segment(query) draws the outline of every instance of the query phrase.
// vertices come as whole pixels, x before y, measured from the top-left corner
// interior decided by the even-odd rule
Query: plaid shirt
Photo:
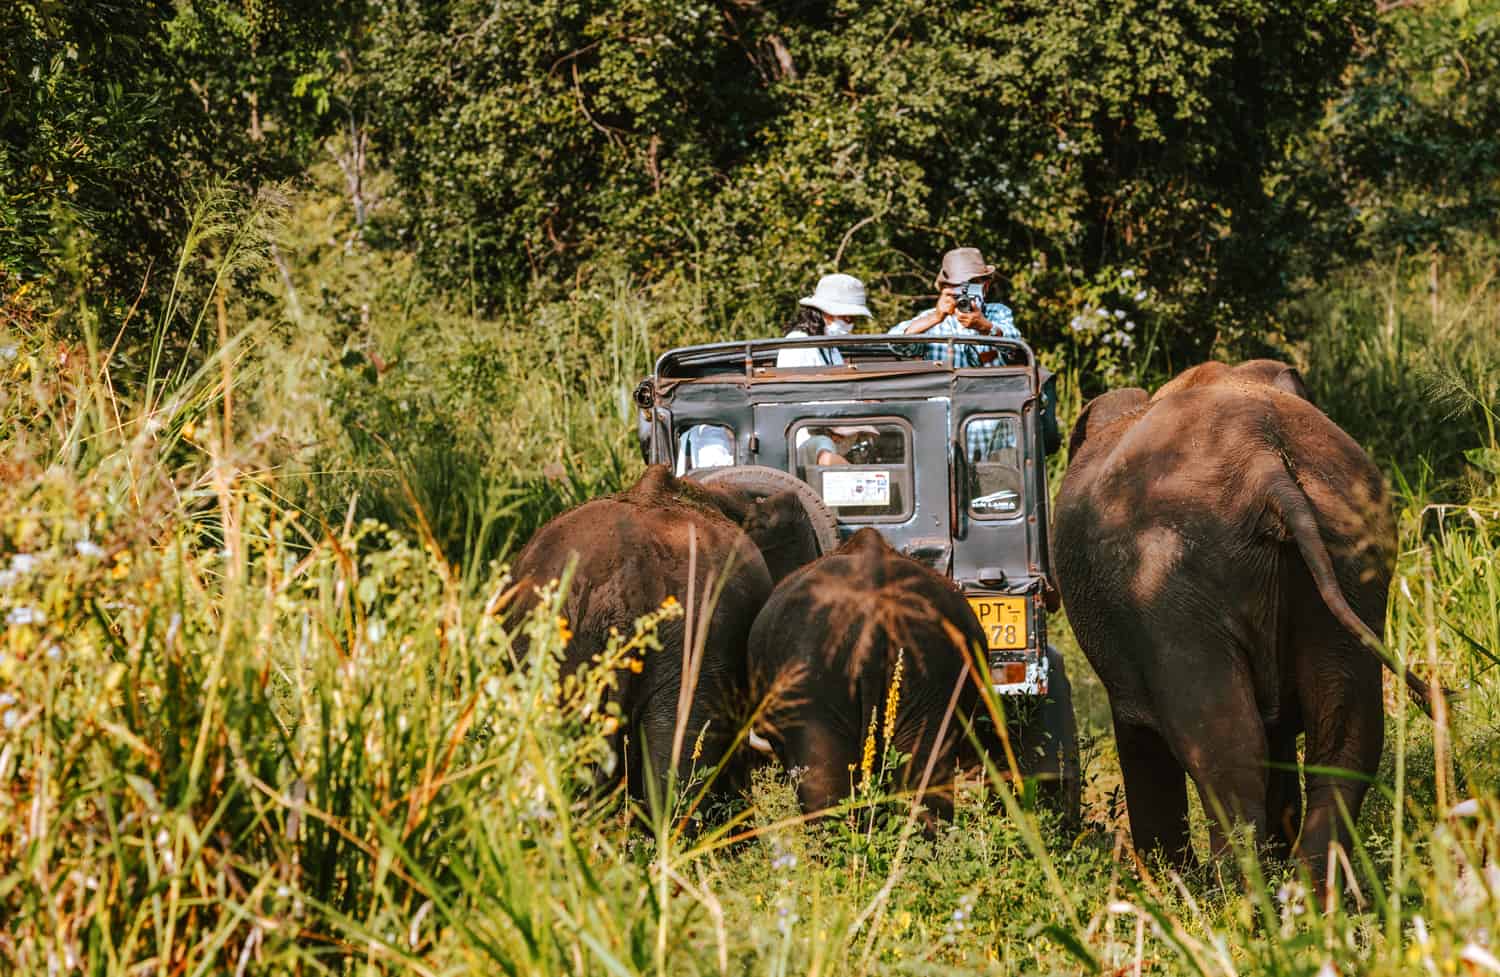
[[[1013,314],[1007,306],[999,303],[985,303],[984,316],[995,328],[991,336],[1019,339],[1023,338],[1013,321]],[[967,336],[984,337],[982,333],[966,328],[959,323],[955,315],[949,316],[920,335],[929,336]],[[930,360],[945,361],[947,356],[947,347],[940,344],[912,344],[899,347],[911,355],[920,355]],[[963,368],[972,368],[981,366],[979,358],[980,348],[972,345],[955,345],[954,350],[954,365]],[[901,323],[890,330],[890,334],[904,334],[915,321],[935,310],[929,310]]]

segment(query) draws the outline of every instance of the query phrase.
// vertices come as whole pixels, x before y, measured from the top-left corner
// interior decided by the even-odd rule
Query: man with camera
[[[939,290],[936,306],[892,328],[891,334],[942,336],[994,336],[1020,339],[1021,335],[1014,325],[1011,310],[1000,302],[986,302],[985,294],[995,269],[986,263],[978,248],[956,248],[944,254],[940,272],[935,283]],[[993,361],[996,353],[965,344],[954,348],[955,365],[959,367],[977,367]],[[946,346],[931,344],[923,346],[921,355],[934,360],[946,360]]]
[[[935,284],[940,290],[936,306],[894,327],[891,334],[941,336],[990,336],[1019,339],[1023,338],[1014,324],[1011,309],[1000,303],[986,301],[985,294],[995,271],[994,266],[986,264],[978,248],[958,248],[946,252]],[[1061,431],[1056,418],[1056,377],[1042,369],[1042,419],[1044,451],[1055,452],[1061,446]],[[954,365],[961,368],[988,366],[999,361],[998,351],[965,344],[955,344],[953,351]],[[947,361],[947,346],[940,344],[914,344],[909,355],[921,355],[930,360]]]

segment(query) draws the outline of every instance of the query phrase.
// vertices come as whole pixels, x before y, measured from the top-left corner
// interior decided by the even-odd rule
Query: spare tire
[[[813,488],[805,482],[781,470],[764,466],[749,465],[707,468],[691,472],[688,477],[702,484],[747,493],[761,499],[783,492],[793,492],[805,511],[815,534],[820,556],[832,552],[839,544],[836,517]]]

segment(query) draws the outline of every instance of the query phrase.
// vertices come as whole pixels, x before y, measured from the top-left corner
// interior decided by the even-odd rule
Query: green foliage
[[[156,27],[169,4],[157,3],[78,2],[15,2],[0,7],[0,35],[5,38],[6,53],[0,63],[0,278],[31,282],[48,274],[66,257],[66,232],[81,228],[90,244],[91,262],[81,273],[85,284],[119,285],[140,273],[150,254],[145,243],[162,233],[162,220],[170,217],[169,198],[163,192],[173,175],[174,135],[169,120],[173,110],[172,98],[155,91],[151,79],[167,61]]]
[[[276,0],[186,0],[175,2],[15,2],[0,8],[0,31],[8,46],[0,67],[0,280],[10,288],[28,282],[89,295],[94,303],[126,308],[142,297],[148,305],[169,290],[143,287],[149,273],[171,275],[176,229],[189,218],[194,186],[230,177],[253,190],[300,173],[332,132],[364,125],[356,113],[358,85],[351,52],[363,5],[340,6],[338,15]],[[149,315],[134,320],[143,332],[130,334],[131,347],[143,341]],[[187,324],[173,323],[170,341],[180,346]]]
[[[761,324],[734,311],[758,294],[791,295],[817,273],[839,266],[877,284],[887,323],[906,316],[905,298],[928,291],[939,251],[961,241],[978,245],[997,258],[1029,333],[1047,343],[1058,338],[1069,315],[1110,300],[1171,326],[1156,341],[1178,353],[1202,352],[1220,329],[1254,318],[1284,293],[1280,277],[1296,231],[1263,179],[1336,81],[1362,14],[1356,4],[1215,3],[1094,5],[1019,2],[946,8],[938,18],[904,4],[693,6],[642,2],[585,12],[571,3],[513,4],[392,5],[374,32],[373,63],[392,113],[390,149],[410,219],[407,230],[448,281],[476,280],[493,302],[539,277],[561,291],[579,268],[608,257],[654,280],[714,282],[723,293],[713,311],[742,329]],[[1124,269],[1136,276],[1128,290],[1117,288]]]
[[[811,279],[836,267],[869,280],[882,326],[906,317],[927,292],[939,252],[960,242],[980,245],[1002,269],[1002,292],[1029,338],[1084,371],[1089,390],[1225,352],[1256,352],[1301,328],[1281,301],[1344,262],[1391,250],[1462,249],[1463,236],[1493,230],[1500,37],[1495,0],[1398,6],[1378,15],[1353,0],[1308,5],[1290,0],[1108,4],[1022,0],[920,11],[904,3],[615,3],[401,0],[320,8],[277,0],[186,0],[178,4],[26,3],[7,6],[0,26],[15,40],[0,72],[8,98],[0,112],[0,262],[11,276],[85,288],[96,302],[129,305],[147,269],[168,264],[189,187],[228,173],[252,189],[336,158],[359,215],[352,239],[416,257],[437,290],[488,314],[563,298],[586,281],[604,289],[619,277],[692,298],[691,327],[756,335],[779,327]]]
[[[1500,192],[1500,9],[1495,0],[1459,0],[1409,6],[1381,19],[1378,31],[1366,41],[1367,49],[1296,164],[1303,186],[1331,183],[1337,206],[1329,209],[1324,229],[1330,242],[1357,260],[1373,254],[1459,249],[1473,232],[1494,234]]]
[[[253,188],[263,181],[296,177],[323,149],[322,142],[340,129],[364,124],[357,56],[366,4],[309,5],[279,0],[193,0],[176,5],[174,16],[162,26],[175,71],[172,83],[191,92],[206,118],[215,120],[213,140],[196,147],[198,160],[210,173],[233,172]]]
[[[1500,308],[1493,288],[1497,254],[1492,244],[1475,245],[1457,255],[1393,259],[1333,277],[1289,310],[1308,337],[1302,348],[1306,375],[1316,402],[1372,452],[1412,494],[1452,502],[1493,492],[1500,469],[1493,460],[1500,442],[1500,380],[1494,365],[1500,362]]]

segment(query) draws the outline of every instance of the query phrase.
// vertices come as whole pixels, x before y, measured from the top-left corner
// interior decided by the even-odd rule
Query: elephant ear
[[[1276,388],[1316,405],[1299,371],[1293,367],[1284,367],[1274,378],[1271,385]]]
[[[1086,404],[1074,425],[1069,438],[1069,458],[1075,457],[1086,440],[1113,421],[1148,404],[1151,396],[1142,388],[1122,388],[1105,393]]]
[[[1314,402],[1298,370],[1280,361],[1271,359],[1252,359],[1244,362],[1232,368],[1225,376],[1239,381],[1265,385],[1297,397],[1310,403]]]

